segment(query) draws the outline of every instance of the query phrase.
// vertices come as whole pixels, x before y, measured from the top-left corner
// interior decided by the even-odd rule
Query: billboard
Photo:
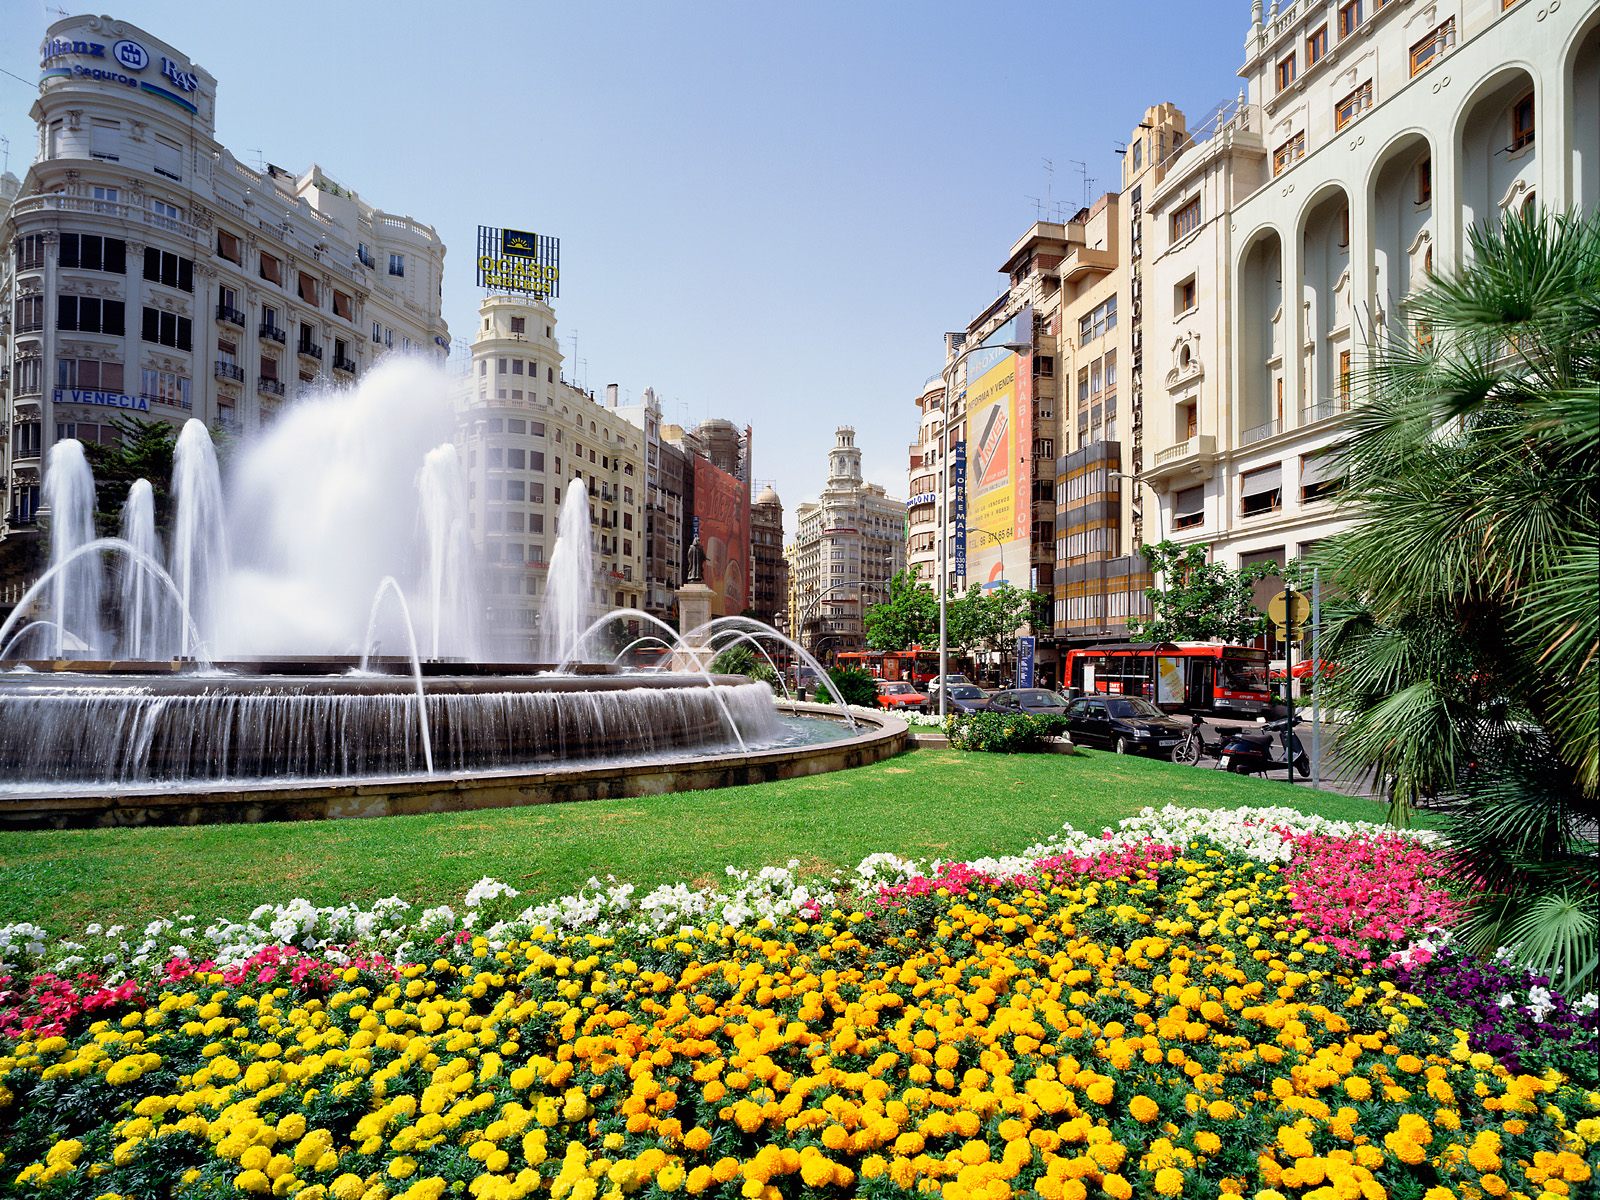
[[[693,458],[693,528],[698,534],[704,555],[703,582],[713,591],[712,612],[714,616],[737,615],[749,608],[750,499],[748,485],[699,456]]]
[[[968,451],[966,556],[972,567],[970,580],[991,587],[1006,579],[1017,587],[1027,587],[1031,529],[1032,391],[1032,356],[997,348],[975,350],[968,359],[966,410]],[[997,343],[1032,340],[1032,310],[1027,308],[985,340]]]
[[[497,292],[518,292],[542,299],[559,296],[559,239],[517,229],[479,225],[478,229],[477,284],[484,289]]]

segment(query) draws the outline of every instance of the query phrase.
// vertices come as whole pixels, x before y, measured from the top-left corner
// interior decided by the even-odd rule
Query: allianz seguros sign
[[[192,112],[195,106],[185,97],[198,91],[198,76],[165,55],[161,56],[160,75],[179,92],[174,92],[163,86],[128,74],[143,72],[152,64],[152,55],[139,41],[123,38],[108,46],[104,43],[85,39],[49,38],[41,44],[40,53],[44,79],[56,77],[78,78],[127,86],[167,99]],[[91,60],[88,65],[78,60]]]

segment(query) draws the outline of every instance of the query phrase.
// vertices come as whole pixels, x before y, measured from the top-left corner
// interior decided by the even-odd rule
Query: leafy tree
[[[1408,305],[1407,316],[1432,334],[1426,341],[1399,327],[1386,332],[1362,381],[1365,397],[1342,449],[1346,501],[1356,522],[1318,555],[1336,597],[1325,606],[1325,654],[1339,665],[1324,685],[1329,702],[1352,717],[1339,743],[1344,760],[1377,769],[1395,780],[1391,819],[1403,822],[1417,797],[1459,788],[1468,802],[1448,820],[1459,864],[1490,885],[1465,930],[1478,949],[1511,944],[1573,985],[1595,969],[1600,892],[1583,881],[1594,868],[1573,822],[1596,802],[1600,701],[1600,215],[1555,217],[1530,215],[1472,231],[1465,270],[1437,278]]]
[[[909,570],[901,570],[889,581],[887,600],[867,610],[864,616],[867,646],[882,651],[902,650],[915,645],[927,645],[938,642],[938,599],[931,587],[917,579]]]
[[[120,527],[121,509],[134,482],[142,477],[150,481],[154,497],[157,529],[164,533],[169,529],[172,512],[170,485],[177,432],[167,423],[123,416],[114,421],[121,437],[117,445],[87,443],[83,450],[95,477],[97,532],[102,536],[116,535]]]
[[[978,585],[971,585],[964,594],[947,601],[948,643],[965,651],[981,650],[1004,659],[1015,652],[1015,639],[1040,608],[1048,603],[1042,594],[1003,583],[987,591]]]
[[[1133,639],[1154,642],[1200,641],[1248,642],[1262,635],[1267,629],[1267,618],[1255,605],[1253,587],[1255,581],[1284,573],[1284,568],[1276,563],[1255,564],[1237,569],[1210,560],[1204,545],[1182,545],[1166,540],[1141,546],[1141,552],[1152,572],[1153,583],[1145,592],[1151,603],[1151,618],[1131,618],[1128,624]]]

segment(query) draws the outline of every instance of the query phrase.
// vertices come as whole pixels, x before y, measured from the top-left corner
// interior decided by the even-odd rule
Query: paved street
[[[1320,749],[1321,757],[1320,786],[1322,790],[1380,800],[1381,787],[1370,771],[1353,777],[1340,769],[1336,749],[1339,726],[1324,719],[1320,724]],[[1227,719],[1218,720],[1206,719],[1205,724],[1205,740],[1209,743],[1219,740],[1224,732],[1255,728],[1254,723]],[[1308,755],[1312,752],[1313,744],[1311,719],[1308,712],[1295,731]],[[1214,757],[1203,757],[1196,769],[1220,769],[1219,760]],[[1311,781],[1295,775],[1295,786],[1312,787]],[[1272,772],[1271,778],[1281,781],[1286,777],[1280,767]]]

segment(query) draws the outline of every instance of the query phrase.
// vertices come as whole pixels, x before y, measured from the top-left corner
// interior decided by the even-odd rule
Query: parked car
[[[988,698],[990,711],[1020,713],[1033,716],[1060,715],[1066,711],[1066,706],[1059,695],[1045,689],[1007,689],[995,693]]]
[[[987,694],[974,684],[952,682],[949,688],[947,707],[948,712],[960,713],[988,711],[990,706]],[[939,685],[930,685],[927,689],[927,707],[929,712],[937,713],[939,709]]]
[[[942,678],[952,686],[977,686],[963,673],[950,673]],[[936,675],[926,683],[929,689],[937,688],[941,684],[941,677]]]
[[[1168,756],[1187,734],[1188,725],[1168,715],[1140,696],[1096,696],[1080,697],[1067,708],[1070,738],[1079,745],[1096,745],[1114,749],[1120,754],[1135,753]]]
[[[929,698],[909,683],[897,681],[879,681],[877,685],[877,702],[880,707],[891,710],[904,710],[925,711]]]

